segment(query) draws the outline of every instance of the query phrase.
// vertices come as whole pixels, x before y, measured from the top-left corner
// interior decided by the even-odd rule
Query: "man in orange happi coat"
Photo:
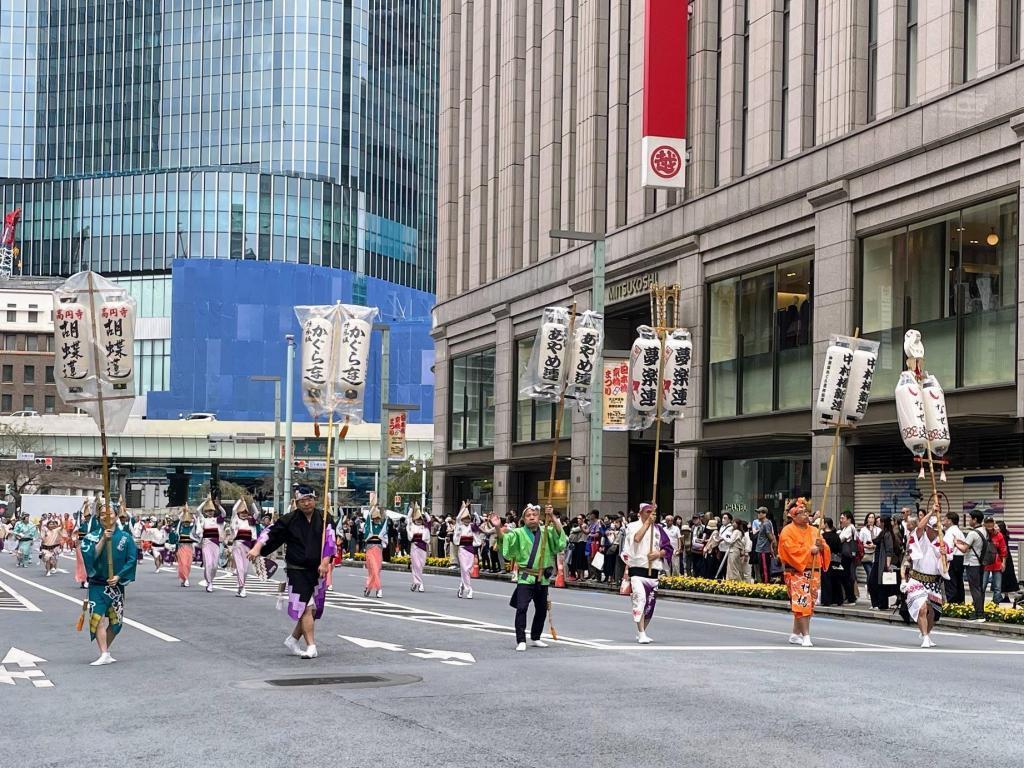
[[[793,629],[789,640],[791,644],[812,647],[809,630],[810,622],[820,587],[820,573],[829,567],[832,552],[821,537],[819,529],[809,523],[809,513],[804,499],[800,498],[790,503],[787,509],[791,522],[781,530],[778,540],[778,555],[785,567],[785,581],[789,592],[793,617]]]

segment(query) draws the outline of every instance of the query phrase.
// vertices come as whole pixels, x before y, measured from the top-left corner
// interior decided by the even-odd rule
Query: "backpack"
[[[998,557],[998,551],[988,536],[982,536],[982,546],[980,554],[972,548],[972,552],[977,556],[980,564],[983,568],[994,565]]]

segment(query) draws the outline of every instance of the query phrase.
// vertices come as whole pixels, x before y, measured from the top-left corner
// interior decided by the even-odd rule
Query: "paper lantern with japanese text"
[[[940,458],[947,453],[951,442],[945,402],[944,393],[935,375],[928,374],[921,384],[921,394],[923,402],[925,426],[933,455]]]
[[[833,340],[832,344],[826,349],[821,376],[814,407],[816,424],[820,427],[830,427],[838,425],[841,419],[852,368],[854,354],[852,349]]]
[[[895,400],[897,416],[902,440],[907,448],[916,456],[924,456],[927,451],[927,432],[924,401],[922,395],[921,387],[911,372],[903,370],[895,389]]]
[[[70,389],[74,389],[91,374],[95,363],[93,345],[93,327],[92,318],[88,308],[80,302],[73,302],[58,303],[54,309],[55,331],[56,374]]]
[[[101,358],[103,367],[102,376],[117,388],[123,388],[132,376],[134,368],[135,312],[135,302],[121,301],[106,301],[100,307],[99,327]]]
[[[853,424],[862,420],[866,414],[869,402],[874,372],[877,364],[878,350],[878,342],[858,339],[850,339],[854,349],[849,378],[841,414],[844,422]]]
[[[572,346],[567,376],[566,397],[574,399],[582,412],[589,413],[591,404],[595,368],[602,353],[603,337],[603,315],[587,310],[577,317],[574,325]]]
[[[570,312],[566,307],[551,306],[544,309],[540,326],[534,338],[533,346],[525,368],[521,371],[519,395],[530,399],[557,403],[565,390],[567,371],[569,367],[572,342],[569,332]]]
[[[665,338],[662,383],[663,388],[662,419],[667,422],[680,418],[687,403],[693,347],[689,331],[685,329],[675,329]]]
[[[340,308],[341,318],[341,328],[338,340],[338,348],[337,377],[335,383],[338,401],[337,411],[356,424],[363,421],[365,394],[368,372],[370,344],[374,320],[378,313],[377,308],[342,304]]]

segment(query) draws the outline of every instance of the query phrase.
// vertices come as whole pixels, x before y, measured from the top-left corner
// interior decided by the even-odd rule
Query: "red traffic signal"
[[[53,461],[52,457],[37,457],[34,461],[36,465],[41,465],[45,471],[52,471],[53,467]]]
[[[302,474],[306,473],[306,460],[294,460],[293,463],[293,470],[297,473]]]

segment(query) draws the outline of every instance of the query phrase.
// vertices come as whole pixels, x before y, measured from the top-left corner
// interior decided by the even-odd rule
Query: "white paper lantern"
[[[340,333],[338,370],[342,401],[359,402],[363,400],[366,383],[372,324],[364,319],[349,317],[344,322]]]
[[[100,308],[99,328],[100,336],[100,349],[104,364],[103,378],[114,384],[123,384],[132,378],[134,359],[135,307],[133,302],[123,301],[109,301],[103,303]]]
[[[815,403],[815,410],[820,426],[834,426],[839,423],[842,415],[854,357],[853,351],[848,347],[833,344],[826,349],[821,378]]]
[[[924,420],[933,455],[942,458],[947,452],[951,443],[943,390],[935,376],[929,374],[922,383],[922,397],[924,409]]]
[[[304,388],[307,392],[320,393],[330,379],[331,357],[334,346],[334,323],[329,317],[311,316],[303,323],[301,353],[301,376]]]
[[[69,387],[76,387],[91,374],[94,361],[92,317],[86,305],[74,301],[57,304],[54,311],[55,324],[56,358],[59,363],[56,374],[65,381]]]
[[[576,392],[586,392],[590,390],[593,381],[594,367],[597,357],[600,353],[603,339],[602,328],[584,325],[581,317],[581,322],[577,324],[573,334],[573,345],[568,380],[570,388]]]
[[[649,326],[639,326],[638,331],[639,336],[632,345],[630,359],[630,389],[631,403],[634,411],[640,414],[652,414],[656,412],[659,375],[659,364],[662,347],[654,329]]]
[[[897,415],[902,439],[906,447],[916,456],[924,456],[927,451],[927,431],[925,419],[925,408],[920,386],[911,372],[904,370],[895,389],[895,399]]]
[[[662,379],[663,393],[663,414],[670,419],[680,417],[687,402],[693,347],[689,332],[684,329],[674,329],[665,340],[663,375]]]
[[[563,380],[569,344],[568,333],[568,325],[556,319],[542,323],[539,335],[540,346],[538,350],[536,369],[537,384],[542,388],[561,388]]]
[[[858,349],[854,353],[842,411],[842,417],[846,422],[855,423],[861,421],[866,414],[868,406],[873,377],[877,362],[877,354],[866,349]]]

